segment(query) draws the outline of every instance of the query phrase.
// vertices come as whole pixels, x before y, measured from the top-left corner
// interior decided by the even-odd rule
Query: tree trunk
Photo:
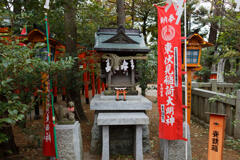
[[[126,1],[122,0],[117,0],[116,4],[117,2],[117,13],[118,17],[117,15],[117,20],[118,28],[121,24],[124,28],[125,26],[125,11],[124,2]]]
[[[218,64],[217,77],[217,82],[224,82],[224,71],[226,60],[227,59],[221,59]]]
[[[13,10],[14,14],[21,14],[21,9],[22,5],[20,0],[14,0],[13,3],[13,8],[14,6]]]
[[[219,24],[220,26],[218,19],[217,21],[215,17],[222,16],[223,16],[221,12],[223,12],[223,4],[218,2],[221,0],[212,0],[212,2],[210,12],[212,12],[212,16],[214,20],[213,19],[210,25],[210,29],[208,41],[211,43],[213,43],[215,46],[215,52],[210,53],[213,55],[216,54],[217,49],[218,47],[217,40],[217,36],[220,30]],[[211,63],[213,62],[210,62],[209,67],[213,69],[214,68],[214,64]],[[212,72],[215,70],[211,70]]]
[[[76,11],[75,9],[73,0],[65,0],[64,9],[64,22],[65,32],[65,36],[66,52],[68,56],[72,56],[75,57],[77,53],[76,43],[77,37],[76,19]]]
[[[135,16],[135,0],[132,0],[132,7],[131,5],[132,9],[131,7],[132,11],[131,15],[132,19],[132,28],[134,28]]]
[[[218,26],[217,22],[212,22],[211,24],[209,36],[208,41],[211,43],[216,44],[217,35],[218,31]]]
[[[148,14],[145,14],[147,15],[143,17],[143,21],[142,30],[144,37],[145,44],[149,44],[147,42],[147,20]]]
[[[77,47],[76,49],[77,42],[76,44],[77,38],[76,18],[76,10],[75,5],[73,0],[65,0],[64,7],[65,11],[64,12],[64,18],[65,36],[66,52],[66,56],[78,57],[77,56]],[[78,73],[78,62],[75,62],[74,66],[70,72],[72,72],[67,75],[68,86],[66,86],[66,88],[68,99],[74,102],[76,116],[78,120],[87,120],[87,119],[82,107],[81,100],[79,80],[76,76]]]

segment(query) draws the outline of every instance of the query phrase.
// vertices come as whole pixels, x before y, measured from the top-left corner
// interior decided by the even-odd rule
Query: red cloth
[[[21,32],[21,35],[26,35],[27,34],[27,30],[26,27],[24,27]]]
[[[177,17],[175,8],[172,4],[169,9],[165,13],[165,7],[167,6],[162,7],[156,6],[158,11],[158,83],[158,108],[160,116],[159,117],[159,138],[163,139],[172,140],[183,139],[183,124],[182,91],[181,66],[181,28],[180,23],[176,24]]]
[[[17,45],[25,47],[26,45],[27,47],[27,45],[23,43],[20,43]]]
[[[43,141],[43,155],[46,156],[51,157],[55,157],[55,146],[54,139],[53,126],[52,113],[52,109],[51,107],[47,109],[46,112],[44,120],[45,120],[45,135]]]

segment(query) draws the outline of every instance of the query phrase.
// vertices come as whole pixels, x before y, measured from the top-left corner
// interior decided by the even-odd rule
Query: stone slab
[[[147,115],[145,113],[141,112],[133,112],[127,113],[119,112],[121,113],[114,112],[116,113],[99,113],[98,116],[97,121],[97,125],[142,125],[149,124],[149,119]]]
[[[91,100],[90,105],[90,109],[93,110],[97,110],[101,111],[106,110],[151,110],[152,108],[152,102],[146,98],[140,95],[134,96],[129,96],[129,95],[125,98],[128,100],[124,101],[116,101],[116,96],[115,96],[96,95],[95,95],[93,99]]]
[[[58,148],[59,159],[70,160],[82,160],[83,158],[83,153],[82,138],[80,125],[78,121],[77,120],[74,124],[70,125],[56,125],[57,144]]]
[[[186,142],[182,140],[170,140],[160,139],[160,160],[186,160],[185,150],[186,148]],[[187,147],[187,160],[192,160],[191,145],[190,132],[189,125],[187,125],[188,140]],[[185,135],[185,130],[186,124],[184,121],[183,126],[183,135]]]

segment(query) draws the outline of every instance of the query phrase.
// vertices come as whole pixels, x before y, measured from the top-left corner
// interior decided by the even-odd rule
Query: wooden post
[[[225,120],[225,115],[215,114],[210,114],[209,133],[208,151],[208,160],[222,160],[223,147],[225,131],[225,124],[226,118]]]
[[[135,69],[132,69],[131,72],[131,80],[132,86],[133,84],[132,90],[135,90]]]
[[[132,85],[135,85],[135,69],[132,69],[131,72],[131,79]]]
[[[234,129],[233,120],[233,111],[231,105],[227,104],[226,107],[226,113],[227,117],[226,122],[226,134],[231,135],[229,136],[233,136],[233,127]]]
[[[190,127],[191,108],[191,89],[192,83],[191,80],[192,82],[191,74],[192,76],[192,72],[189,68],[187,71],[187,122]]]
[[[108,76],[107,80],[108,90],[111,90],[111,86],[110,88],[111,84],[111,80],[112,72],[111,71],[106,75]]]
[[[97,79],[97,90],[98,94],[101,94],[101,81],[99,76]]]
[[[48,78],[46,73],[43,73],[42,76],[42,83],[43,93],[46,94],[47,94],[47,87],[48,83],[47,78]],[[46,101],[47,97],[45,96],[43,97],[42,98],[42,104],[43,112],[43,116],[44,118],[46,113],[47,99]]]
[[[54,81],[54,87],[53,91],[54,97],[54,103],[58,102],[57,101],[57,93],[58,89],[57,85],[57,81]]]
[[[234,134],[234,138],[240,138],[240,89],[239,91],[238,89],[237,94],[236,106],[235,119]]]
[[[95,95],[95,77],[93,69],[92,70],[91,76],[92,80],[92,97],[96,96]]]
[[[83,64],[83,69],[84,71],[83,76],[84,86],[84,90],[86,102],[86,104],[89,104],[89,100],[88,85],[88,74],[86,70],[87,69],[87,65],[85,61]]]
[[[102,92],[106,91],[105,90],[105,85],[103,81],[102,83]]]
[[[62,87],[62,100],[65,101],[66,95],[66,88],[64,87]]]
[[[211,90],[215,92],[217,92],[217,80],[213,79],[211,81],[210,79],[211,85]]]

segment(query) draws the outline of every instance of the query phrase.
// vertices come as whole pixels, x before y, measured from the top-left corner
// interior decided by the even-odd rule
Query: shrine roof
[[[140,30],[136,29],[127,29],[119,27],[118,29],[116,28],[102,28],[98,30],[99,31],[95,33],[95,44],[94,49],[99,52],[110,53],[122,52],[133,53],[140,53],[147,54],[150,50],[146,45],[144,41],[144,37]]]
[[[204,47],[208,47],[213,46],[213,44],[204,40],[202,36],[197,33],[196,33],[189,35],[187,38],[187,44],[188,46],[195,45],[196,45],[196,43],[201,46]],[[182,40],[182,44],[184,44],[184,40]]]

